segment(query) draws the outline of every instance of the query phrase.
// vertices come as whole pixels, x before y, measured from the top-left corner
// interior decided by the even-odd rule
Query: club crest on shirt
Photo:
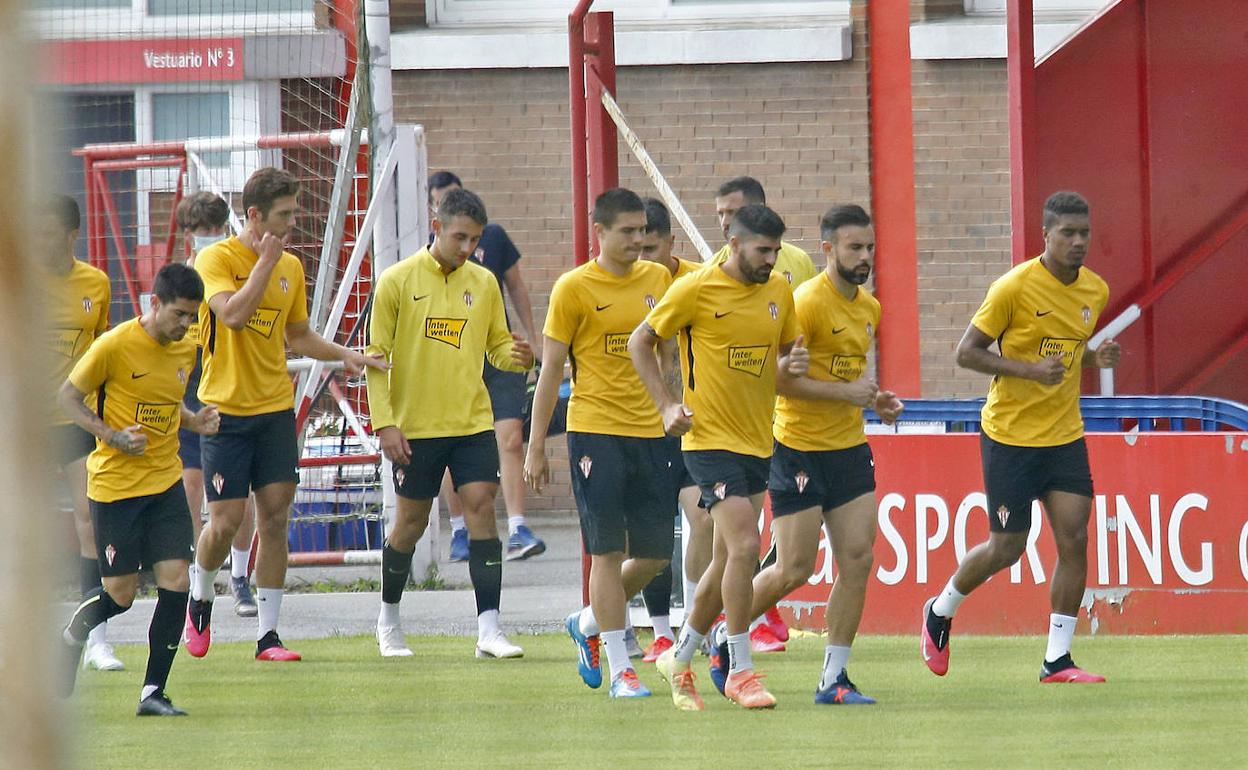
[[[1091,317],[1091,309],[1086,305],[1081,308],[1081,316],[1084,324],[1086,325],[1090,323]]]
[[[794,279],[791,271],[785,270],[782,274],[783,276],[789,284],[792,284]]]
[[[82,301],[82,305],[85,313],[91,313],[93,306],[93,302],[90,297],[83,296]]]
[[[649,309],[653,310],[656,304],[656,300],[653,295],[647,294],[644,298],[645,303]]]
[[[394,474],[395,480],[397,485],[401,487],[404,483],[405,477],[405,473],[401,468],[395,470]]]
[[[211,483],[214,489],[219,496],[222,492],[225,481],[223,477],[220,473],[215,473],[212,478]]]
[[[465,291],[463,295],[463,301],[466,307],[471,308],[474,300],[473,294],[469,291]]]
[[[114,562],[117,552],[115,548],[112,544],[108,544],[104,550],[104,554],[108,565],[112,566]]]
[[[472,258],[477,262],[483,264],[485,260],[485,252],[483,248],[478,247],[473,253]]]
[[[279,285],[283,293],[288,293],[289,287],[288,280],[284,277],[279,278]]]
[[[456,348],[460,348],[462,335],[468,319],[444,318],[437,318],[431,317],[426,319],[425,328],[425,337],[434,340],[450,345]]]
[[[798,493],[800,494],[804,493],[810,479],[809,475],[803,470],[797,473],[794,477],[794,479]]]
[[[713,493],[716,498],[722,501],[726,498],[726,482],[720,481],[713,486]]]
[[[768,306],[769,314],[773,320],[778,320],[779,310],[777,305],[772,301]]]
[[[1002,528],[1005,527],[1010,516],[1010,511],[1003,503],[997,510],[996,515]]]
[[[179,381],[182,385],[186,385],[186,373],[184,369],[180,368],[177,371],[177,377]]]
[[[873,333],[873,327],[872,323],[868,321],[865,326],[867,337],[871,337]]]
[[[590,475],[593,461],[591,457],[587,455],[580,457],[578,465],[583,477],[587,479]]]

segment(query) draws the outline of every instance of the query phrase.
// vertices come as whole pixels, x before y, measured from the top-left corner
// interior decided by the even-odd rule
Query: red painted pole
[[[587,17],[585,28],[586,36],[586,97],[588,172],[588,206],[605,190],[618,186],[619,182],[617,129],[613,120],[602,105],[601,98],[604,90],[614,96],[616,92],[616,73],[614,47],[613,14],[609,12],[594,12]],[[591,228],[591,252],[597,252],[597,244]]]
[[[1011,218],[1012,228],[1011,246],[1012,262],[1018,264],[1043,250],[1040,214],[1041,201],[1035,193],[1031,173],[1036,167],[1034,131],[1035,119],[1035,70],[1033,14],[1033,0],[1008,0],[1007,23],[1007,68],[1010,151]]]
[[[581,0],[569,16],[569,105],[571,124],[571,153],[573,205],[572,237],[575,264],[582,264],[589,259],[589,242],[588,166],[586,140],[585,63],[585,34],[584,21],[593,0]]]
[[[905,0],[876,0],[868,5],[870,48],[870,126],[872,210],[876,225],[877,248],[876,291],[884,308],[884,320],[878,333],[880,386],[894,391],[905,398],[921,396],[920,342],[918,308],[914,157],[910,47],[909,42],[909,3]]]

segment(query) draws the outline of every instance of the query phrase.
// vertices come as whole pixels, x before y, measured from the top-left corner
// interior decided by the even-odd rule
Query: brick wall
[[[712,194],[719,182],[743,172],[759,177],[768,190],[769,200],[790,226],[789,238],[813,253],[818,251],[817,217],[834,201],[870,203],[866,55],[859,19],[855,36],[856,61],[836,63],[680,66],[623,68],[618,75],[620,102],[627,116],[713,249],[722,241],[714,216]],[[956,369],[952,352],[989,283],[1009,266],[1008,154],[1004,63],[996,60],[914,63],[914,101],[920,305],[924,394],[929,397],[982,395],[988,386],[984,377]],[[541,324],[552,282],[571,265],[569,125],[565,70],[397,72],[394,81],[397,118],[426,125],[431,169],[451,168],[486,199],[492,219],[504,224],[524,254],[524,274],[533,296],[536,321]],[[571,510],[565,450],[560,440],[549,445],[557,482],[542,498],[530,498],[531,509]],[[620,146],[621,183],[647,195],[653,191],[626,147]],[[679,235],[677,253],[693,256],[691,246]]]

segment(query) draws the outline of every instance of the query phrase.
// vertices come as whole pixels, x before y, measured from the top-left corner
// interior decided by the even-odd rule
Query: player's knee
[[[109,596],[115,604],[127,611],[133,604],[136,597],[137,585],[121,586],[113,585],[106,589]]]
[[[760,539],[757,533],[751,528],[737,536],[729,539],[727,543],[728,557],[732,561],[747,560],[757,562],[760,548]]]
[[[780,577],[786,594],[798,588],[807,582],[814,570],[814,561],[810,560],[791,563],[780,567]]]
[[[1081,559],[1086,560],[1087,549],[1089,540],[1086,527],[1079,527],[1055,533],[1055,539],[1059,556],[1064,559]]]
[[[497,442],[500,453],[507,454],[514,454],[523,451],[523,437],[522,432],[518,427],[513,430],[503,430],[496,433]]]
[[[866,582],[874,563],[873,553],[871,547],[865,547],[851,550],[847,553],[841,554],[837,559],[837,578],[849,580],[855,582]]]
[[[1027,533],[1004,533],[999,536],[992,537],[990,541],[990,552],[993,558],[993,568],[998,571],[1012,565],[1019,560],[1025,551],[1027,540]]]

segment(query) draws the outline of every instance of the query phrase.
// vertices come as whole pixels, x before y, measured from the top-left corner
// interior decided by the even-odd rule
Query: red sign
[[[46,83],[64,85],[154,83],[200,81],[236,81],[244,79],[242,38],[212,38],[190,39],[101,40],[65,41],[45,44]]]
[[[1248,435],[1220,433],[1157,433],[1153,434],[1090,434],[1087,440],[1096,493],[1089,528],[1087,588],[1080,617],[1081,630],[1096,632],[1177,634],[1248,633]],[[878,527],[874,563],[861,629],[869,633],[918,633],[922,605],[942,588],[967,550],[987,538],[988,524],[977,434],[871,436],[869,440],[876,460]],[[958,632],[993,634],[1044,634],[1050,610],[1047,585],[1056,559],[1051,531],[1037,502],[1027,549],[1020,561],[975,591],[960,607],[955,626]],[[780,604],[801,626],[822,630],[824,607],[835,571],[825,534],[821,539],[814,577]]]

